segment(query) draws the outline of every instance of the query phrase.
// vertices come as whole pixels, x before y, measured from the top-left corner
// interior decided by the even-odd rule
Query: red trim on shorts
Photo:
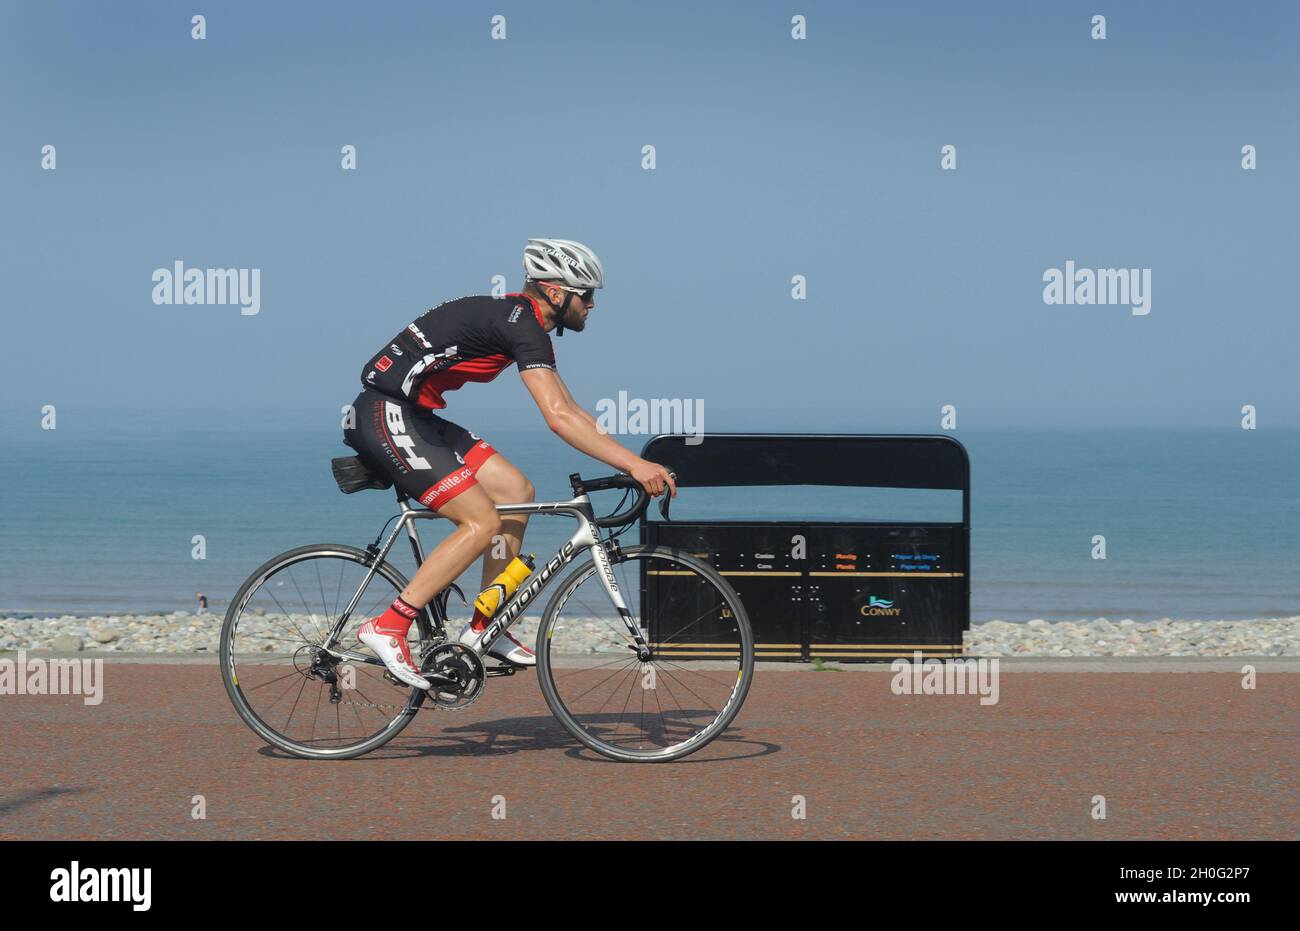
[[[486,460],[498,452],[485,441],[481,440],[474,445],[463,457],[466,465],[471,468],[476,472]]]
[[[474,474],[474,469],[467,465],[461,469],[451,473],[432,485],[421,494],[418,499],[421,504],[433,510],[437,510],[440,506],[451,500],[467,489],[477,484]]]

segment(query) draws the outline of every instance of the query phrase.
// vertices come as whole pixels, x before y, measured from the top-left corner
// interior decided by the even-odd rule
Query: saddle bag
[[[332,458],[331,465],[333,476],[341,492],[349,494],[368,489],[386,489],[392,487],[392,481],[382,474],[371,469],[357,456]]]

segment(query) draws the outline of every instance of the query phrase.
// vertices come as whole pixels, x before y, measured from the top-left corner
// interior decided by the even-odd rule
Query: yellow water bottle
[[[522,557],[516,557],[476,599],[475,607],[485,619],[493,617],[502,605],[506,603],[523,581],[532,573],[534,566],[534,556],[530,554]]]

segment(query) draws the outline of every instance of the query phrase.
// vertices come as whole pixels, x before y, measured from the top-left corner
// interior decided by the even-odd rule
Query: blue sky
[[[614,396],[702,398],[711,428],[936,429],[941,405],[956,404],[961,424],[1236,424],[1242,404],[1258,405],[1261,425],[1297,425],[1295,284],[1300,6],[1293,3],[535,3],[18,3],[0,4],[0,270],[5,281],[2,408],[24,410],[275,410],[330,418],[356,394],[361,363],[414,315],[446,298],[487,291],[496,273],[518,285],[522,243],[535,234],[582,239],[602,256],[609,280],[586,332],[555,341],[562,373],[586,408]],[[1045,306],[1042,273],[1071,259],[1079,266],[1152,268],[1152,313],[1134,317],[1125,306]],[[154,306],[151,273],[174,263],[261,269],[261,313],[243,317],[234,306]],[[510,374],[452,395],[449,416],[473,426],[532,417],[522,385]],[[939,148],[957,146],[957,171],[940,171]],[[807,15],[807,40],[790,39],[791,14]],[[358,171],[340,170],[342,145],[357,146]],[[190,39],[191,13],[206,14],[208,38]],[[1108,39],[1090,39],[1090,17],[1107,14]],[[41,146],[57,146],[57,170],[40,170]],[[1257,146],[1259,169],[1242,171],[1240,148]],[[491,15],[505,15],[508,39],[490,40]],[[808,300],[790,300],[794,274],[807,276]],[[656,170],[641,169],[641,147],[656,146]]]

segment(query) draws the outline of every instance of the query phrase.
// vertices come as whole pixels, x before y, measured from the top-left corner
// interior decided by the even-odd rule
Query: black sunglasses
[[[590,303],[594,297],[595,288],[589,288],[584,290],[562,285],[555,285],[563,290],[577,295],[586,303]]]

